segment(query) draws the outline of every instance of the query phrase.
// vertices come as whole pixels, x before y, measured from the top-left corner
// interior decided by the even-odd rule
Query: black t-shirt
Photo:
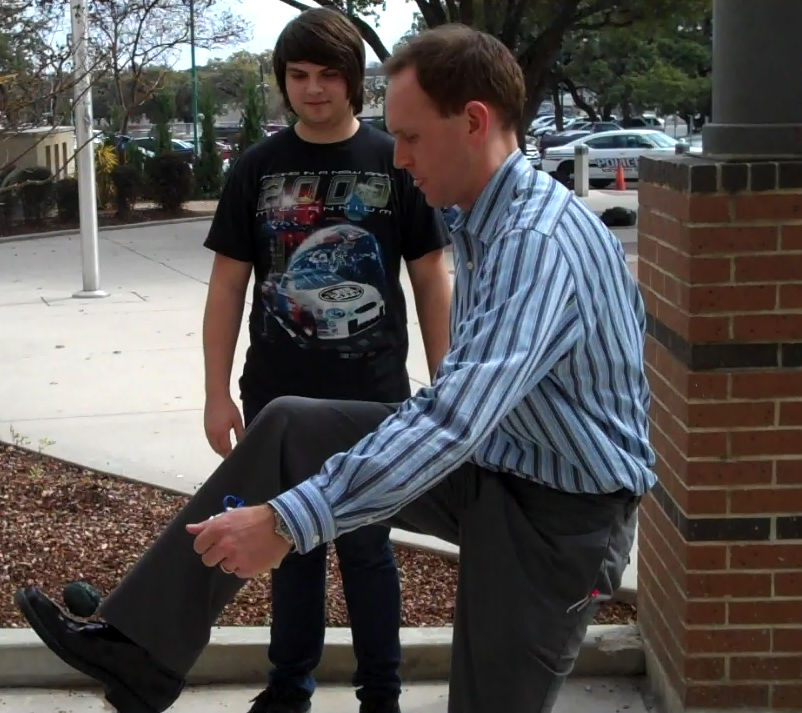
[[[430,208],[406,171],[393,167],[394,140],[388,135],[363,123],[353,137],[330,145],[304,142],[292,128],[282,130],[245,152],[230,172],[204,246],[233,259],[253,263],[255,280],[249,324],[250,343],[240,384],[242,399],[264,403],[282,395],[398,402],[409,396],[407,312],[400,276],[401,260],[412,261],[447,245],[447,230],[440,211]]]

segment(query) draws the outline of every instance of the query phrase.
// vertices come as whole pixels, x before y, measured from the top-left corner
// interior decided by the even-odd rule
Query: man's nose
[[[399,141],[396,141],[394,149],[394,167],[402,169],[409,169],[411,165],[411,159],[408,151],[401,146]]]

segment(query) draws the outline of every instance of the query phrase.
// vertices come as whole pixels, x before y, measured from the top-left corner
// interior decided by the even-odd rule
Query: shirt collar
[[[533,169],[522,152],[517,147],[494,173],[474,204],[469,210],[461,212],[454,224],[452,231],[463,230],[473,237],[481,237],[483,233],[494,230],[496,220],[502,213],[495,211],[497,206],[505,206],[510,202],[516,185],[523,174]]]

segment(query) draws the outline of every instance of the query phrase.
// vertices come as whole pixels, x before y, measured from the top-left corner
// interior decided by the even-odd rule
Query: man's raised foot
[[[16,591],[14,600],[32,628],[50,650],[69,666],[98,681],[104,687],[106,699],[120,713],[163,713],[179,696],[184,686],[185,680],[156,663],[145,650],[134,643],[111,625],[98,621],[87,622],[69,616],[54,602],[36,587],[31,587]]]

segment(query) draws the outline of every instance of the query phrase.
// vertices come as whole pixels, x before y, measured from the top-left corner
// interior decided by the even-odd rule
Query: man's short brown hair
[[[273,56],[273,64],[277,82],[287,109],[292,110],[286,90],[286,71],[288,63],[305,62],[333,69],[341,73],[346,82],[351,105],[355,115],[362,112],[364,99],[365,51],[363,39],[354,25],[344,14],[336,10],[325,8],[315,8],[303,12],[286,25],[277,39]]]
[[[477,101],[490,105],[498,114],[505,129],[517,129],[522,119],[525,97],[524,75],[511,52],[495,37],[461,24],[449,24],[425,31],[401,43],[383,66],[388,79],[408,68],[414,67],[419,85],[444,117],[460,114],[468,102]]]

